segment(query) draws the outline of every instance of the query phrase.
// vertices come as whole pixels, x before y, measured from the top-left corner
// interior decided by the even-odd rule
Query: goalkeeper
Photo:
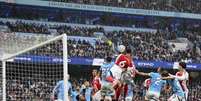
[[[53,90],[53,92],[51,98],[52,101],[64,101],[64,82],[65,81],[61,80],[60,81],[59,80]],[[70,82],[68,80],[67,85],[68,95],[71,95],[72,90],[72,86]],[[69,99],[66,101],[70,101],[70,97],[66,98]],[[69,79],[69,76],[68,77]]]

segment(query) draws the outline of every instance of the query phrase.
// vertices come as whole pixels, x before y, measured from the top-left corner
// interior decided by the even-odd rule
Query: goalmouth
[[[68,93],[67,89],[68,75],[68,57],[67,40],[67,36],[68,35],[64,34],[41,43],[17,52],[9,56],[2,57],[2,101],[13,100],[20,100],[29,99],[42,100],[49,101],[54,87],[58,81],[63,80],[64,84],[64,101],[68,101]],[[62,61],[55,61],[52,59],[58,59]]]

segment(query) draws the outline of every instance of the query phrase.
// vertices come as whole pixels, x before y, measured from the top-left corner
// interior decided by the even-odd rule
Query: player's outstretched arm
[[[150,73],[147,73],[136,71],[136,74],[143,76],[150,76]]]
[[[168,75],[172,77],[173,77],[179,80],[185,80],[186,78],[186,76],[185,75],[179,76],[174,75],[170,74]]]
[[[166,77],[162,77],[161,79],[165,80],[176,79],[174,77],[170,76]]]

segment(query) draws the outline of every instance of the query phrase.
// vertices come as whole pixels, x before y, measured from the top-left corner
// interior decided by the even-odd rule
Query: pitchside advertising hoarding
[[[31,55],[27,56],[19,56],[14,58],[14,61],[17,62],[25,62],[42,63],[52,63],[61,64],[63,61],[62,57],[58,57],[42,56],[38,56]],[[173,62],[157,61],[150,61],[138,60],[134,60],[135,66],[139,68],[156,68],[161,67],[169,69],[177,69],[178,65],[178,62]],[[76,57],[72,57],[68,59],[68,63],[70,64],[79,65],[87,65],[100,66],[104,63],[104,59],[96,58],[90,58]],[[189,63],[187,65],[187,69],[197,70],[201,70],[201,64]]]

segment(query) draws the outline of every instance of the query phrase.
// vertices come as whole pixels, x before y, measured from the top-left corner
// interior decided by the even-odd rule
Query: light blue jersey
[[[83,89],[81,89],[81,93],[85,95],[86,101],[91,101],[91,98],[92,94],[91,96],[93,89],[92,87],[87,87]],[[84,91],[85,89],[85,93]]]
[[[100,68],[101,73],[102,72],[101,78],[104,82],[107,76],[110,71],[110,69],[114,64],[114,62],[110,62],[112,63],[104,63]]]
[[[162,88],[163,88],[166,83],[166,81],[161,79],[161,75],[159,73],[155,73],[151,72],[150,75],[151,79],[151,83],[149,89],[149,91],[156,92],[156,93],[160,93]]]
[[[91,101],[91,96],[93,88],[89,87],[87,87],[86,90],[85,95],[86,101]]]
[[[55,87],[53,91],[53,93],[57,95],[57,99],[64,100],[64,81],[62,80],[58,82]],[[69,81],[67,87],[69,88],[67,88],[69,93],[71,93],[72,91],[72,86],[70,82]],[[69,95],[70,95],[71,94],[69,94]]]
[[[76,98],[79,93],[76,91],[72,91],[71,97],[72,101],[77,101],[77,99]]]
[[[177,96],[184,97],[184,92],[178,80],[179,79],[174,79],[172,80],[167,80],[167,83],[172,87],[173,93],[177,95]]]

